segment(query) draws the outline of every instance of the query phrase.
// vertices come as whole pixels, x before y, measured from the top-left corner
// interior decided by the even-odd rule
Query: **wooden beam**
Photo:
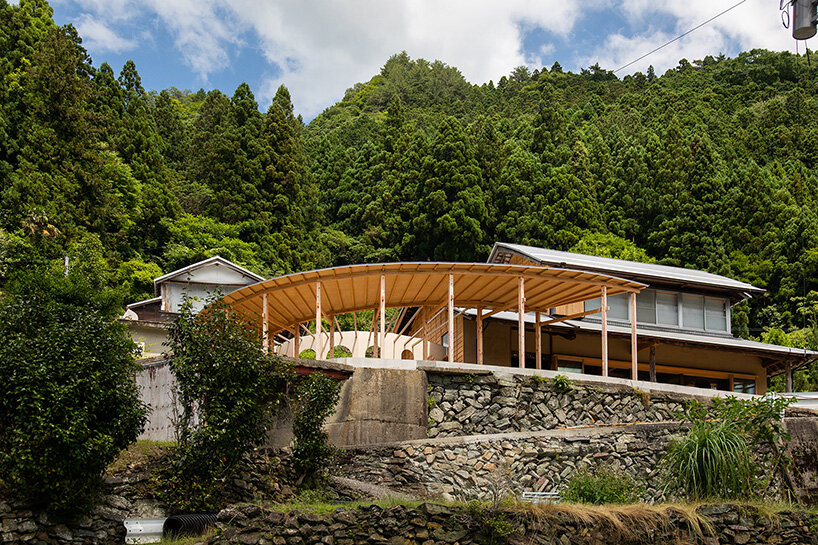
[[[476,325],[476,336],[477,348],[476,363],[482,365],[483,363],[483,325],[482,308],[477,306]]]
[[[542,333],[541,314],[539,311],[535,313],[535,325],[536,361],[535,366],[537,370],[542,368],[541,362],[542,358]]]
[[[263,352],[268,354],[269,350],[269,315],[268,307],[267,294],[265,293],[262,298],[262,332]]]
[[[448,276],[448,362],[451,363],[454,361],[454,276],[450,273]]]
[[[399,332],[395,332],[399,335],[403,335],[407,329],[411,326],[414,321],[422,311],[422,308],[418,308],[418,309],[407,322],[404,326]]]
[[[636,293],[630,293],[630,311],[631,333],[631,348],[632,380],[638,380],[638,363],[637,359],[638,347],[637,340],[636,313],[637,309],[636,304]]]
[[[649,378],[651,382],[657,382],[656,371],[656,344],[651,344],[649,354]]]
[[[293,346],[294,348],[294,352],[293,357],[297,358],[300,356],[301,324],[297,324],[295,329],[294,342]]]
[[[316,356],[316,360],[324,359],[323,350],[322,327],[321,295],[321,283],[320,281],[316,283],[316,299],[315,306],[316,314],[315,337],[315,342],[314,344]]]
[[[385,288],[385,275],[382,274],[380,278],[380,290],[379,313],[379,342],[378,357],[383,358],[382,352],[384,348],[385,340],[385,303],[386,299]]]
[[[608,346],[607,323],[607,286],[602,286],[601,291],[601,307],[602,311],[601,314],[602,319],[601,322],[601,338],[602,348],[601,352],[602,360],[602,377],[608,377]]]
[[[518,279],[518,295],[517,299],[518,305],[518,367],[521,369],[525,368],[525,322],[524,318],[525,312],[525,280],[521,275]]]
[[[556,323],[579,318],[601,312],[603,308],[599,307],[601,308],[581,312],[552,319],[543,323],[542,325],[547,326]],[[608,307],[607,310],[611,310]]]
[[[514,308],[518,306],[517,303],[515,303],[508,306],[501,308],[496,309],[489,312],[483,315],[483,319],[485,319],[493,316],[501,312],[509,311],[514,309]]]
[[[406,307],[404,307],[399,310],[395,309],[396,310],[392,318],[389,323],[388,328],[387,326],[387,331],[392,331],[393,333],[397,332],[395,330],[398,319],[398,318],[403,312]]]

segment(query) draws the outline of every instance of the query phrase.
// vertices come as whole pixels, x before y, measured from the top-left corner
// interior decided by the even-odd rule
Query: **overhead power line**
[[[716,15],[674,38],[636,59],[620,67],[613,71],[615,73],[626,68],[658,51],[702,27],[746,2],[748,0],[740,0],[740,1]]]

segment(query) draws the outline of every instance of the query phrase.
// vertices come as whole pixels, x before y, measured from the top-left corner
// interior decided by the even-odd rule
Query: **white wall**
[[[411,360],[423,360],[423,343],[421,339],[389,332],[385,334],[385,341],[382,353],[381,359],[402,359],[403,350],[410,350],[412,354]],[[344,346],[350,350],[353,358],[364,358],[368,348],[374,346],[374,334],[364,331],[338,331],[334,332],[335,347]],[[300,342],[300,352],[309,349],[316,350],[318,344],[315,335],[302,335]],[[294,354],[295,344],[292,339],[276,347],[276,353],[297,358],[298,354]],[[444,348],[439,343],[430,343],[431,360],[444,360]],[[324,331],[321,336],[323,344],[324,357],[329,353],[330,345],[330,332]],[[327,359],[318,355],[317,359]]]

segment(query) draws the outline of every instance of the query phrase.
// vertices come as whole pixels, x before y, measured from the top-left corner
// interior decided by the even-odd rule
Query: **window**
[[[702,296],[684,294],[682,297],[683,305],[683,327],[695,329],[705,329],[704,318],[704,297]]]
[[[690,294],[648,289],[637,294],[637,322],[643,324],[656,324],[664,326],[707,331],[729,332],[729,304],[726,299]],[[618,294],[608,298],[609,309],[607,316],[610,320],[627,322],[630,318],[629,294]],[[585,311],[600,309],[600,297],[585,302]],[[592,320],[600,320],[600,314],[594,314],[588,317]]]
[[[612,320],[625,321],[629,321],[629,313],[628,294],[619,294],[608,297],[607,300],[609,309],[607,313],[607,319]],[[596,310],[601,307],[601,298],[596,298],[591,300],[586,301],[584,307],[584,311]],[[598,313],[596,316],[599,317]]]
[[[755,381],[750,379],[743,379],[735,378],[733,381],[733,391],[739,393],[755,394]]]
[[[557,372],[565,372],[582,373],[583,371],[582,362],[562,359],[558,359]]]
[[[447,357],[449,352],[449,336],[448,332],[444,334],[443,334],[441,338],[441,345],[443,346],[444,350],[444,357]]]
[[[727,309],[725,299],[705,298],[705,325],[707,330],[723,331],[727,331]]]
[[[679,326],[678,305],[678,299],[677,294],[665,292],[656,292],[656,305],[657,323],[661,325]]]
[[[656,301],[655,292],[652,290],[644,290],[637,294],[637,322],[648,323],[656,323]]]

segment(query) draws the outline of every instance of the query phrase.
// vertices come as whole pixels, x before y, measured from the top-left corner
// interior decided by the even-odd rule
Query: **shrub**
[[[35,270],[8,287],[0,300],[0,460],[0,475],[13,496],[53,511],[77,511],[89,506],[104,469],[126,447],[134,441],[144,426],[146,413],[134,381],[136,345],[132,342],[124,326],[113,321],[112,307],[83,274],[73,271],[66,277],[60,272]]]
[[[216,509],[222,506],[220,484],[232,476],[243,456],[263,441],[269,421],[285,402],[288,386],[292,379],[291,368],[275,355],[263,353],[261,335],[251,324],[217,299],[211,299],[208,306],[198,315],[194,314],[190,300],[184,304],[179,315],[170,328],[168,345],[172,352],[170,365],[177,382],[177,395],[183,411],[177,424],[178,446],[173,452],[164,471],[164,499],[177,510],[190,511]]]
[[[694,401],[688,402],[682,418],[692,424],[685,437],[672,441],[664,458],[666,488],[691,499],[708,498],[743,498],[764,495],[778,471],[785,470],[789,462],[786,452],[786,443],[789,438],[781,419],[787,406],[793,400],[781,398],[755,398],[745,401],[729,395],[725,398],[715,398],[710,406]],[[761,483],[755,478],[763,468],[767,478],[766,483]]]
[[[705,421],[695,422],[685,436],[672,442],[664,458],[666,489],[673,489],[691,499],[721,498],[746,499],[754,494],[753,477],[754,471],[747,442],[738,427],[729,421]]]
[[[328,437],[323,428],[325,419],[334,412],[340,393],[340,383],[321,373],[314,373],[302,379],[297,389],[293,427],[295,441],[293,452],[295,469],[300,472],[299,482],[309,487],[317,485],[328,465],[328,459],[332,457],[334,450],[328,443]]]
[[[644,490],[627,472],[608,466],[601,466],[592,470],[586,467],[580,469],[571,477],[561,495],[561,499],[569,502],[593,504],[597,505],[613,503],[621,504],[638,502]]]
[[[568,377],[564,375],[558,374],[553,379],[553,383],[555,388],[558,392],[565,393],[571,391],[574,383]]]

